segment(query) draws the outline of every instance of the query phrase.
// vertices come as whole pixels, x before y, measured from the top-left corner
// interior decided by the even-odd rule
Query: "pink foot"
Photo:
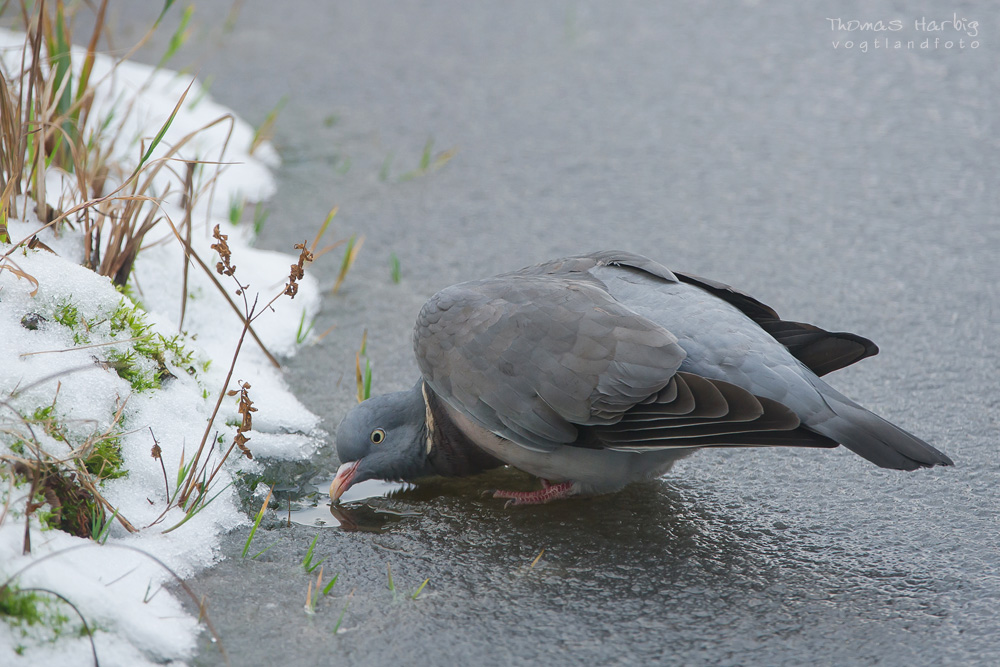
[[[566,498],[572,495],[573,482],[566,482],[558,484],[551,484],[542,479],[543,488],[535,491],[526,492],[497,490],[493,492],[493,497],[508,500],[505,506],[516,505],[543,504],[556,499]]]

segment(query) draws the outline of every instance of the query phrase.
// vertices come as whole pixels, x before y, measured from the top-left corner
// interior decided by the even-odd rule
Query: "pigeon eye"
[[[374,444],[379,444],[384,441],[386,435],[384,429],[378,428],[371,433],[370,437],[370,441]]]

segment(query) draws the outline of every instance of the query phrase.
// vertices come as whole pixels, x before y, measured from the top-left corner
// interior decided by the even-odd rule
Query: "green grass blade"
[[[326,559],[326,557],[315,563],[312,562],[312,557],[314,549],[317,543],[319,534],[317,533],[314,537],[307,551],[302,564],[306,572],[310,573],[316,570]]]
[[[346,243],[345,251],[338,276],[333,287],[332,292],[337,293],[347,274],[354,262],[363,243],[363,237],[359,240],[357,236],[351,236]]]
[[[423,582],[416,590],[411,596],[412,601],[417,599],[417,598],[429,581],[429,577],[423,581]]]
[[[318,532],[314,537],[307,551],[303,560],[302,565],[308,570],[309,565],[313,551],[318,540]]]
[[[60,116],[66,115],[72,104],[73,95],[72,91],[71,46],[67,33],[65,21],[65,11],[61,2],[57,4],[56,19],[56,42],[54,52],[50,56],[55,72],[54,86],[52,90],[59,90],[62,86],[62,93],[58,102],[57,111]]]
[[[251,530],[243,549],[241,557],[245,559],[247,555],[252,540],[261,522],[273,492],[273,483],[270,488],[267,496],[262,504],[260,509],[257,514]],[[258,554],[259,556],[263,551]]]
[[[272,110],[267,114],[263,123],[256,130],[250,146],[250,154],[253,154],[260,145],[264,142],[270,140],[273,135],[276,122],[278,116],[288,101],[288,96],[284,95],[278,102]]]
[[[269,216],[270,210],[264,207],[263,203],[257,203],[254,210],[253,227],[254,237],[259,236],[265,223]]]
[[[163,8],[161,11],[154,24],[154,28],[159,25],[163,18],[169,10],[172,5],[174,4],[175,0],[165,0]]]
[[[333,587],[336,583],[339,578],[339,573],[334,576],[330,582],[323,588],[323,595],[329,595]]]
[[[400,261],[394,252],[390,254],[390,271],[392,282],[395,284],[399,284],[401,279],[401,272]]]
[[[95,540],[101,544],[105,544],[108,538],[112,524],[117,517],[119,512],[117,508],[115,508],[112,515],[104,523],[99,534]]]
[[[194,10],[194,5],[189,5],[183,12],[179,26],[171,37],[166,51],[157,65],[157,68],[161,68],[174,56],[181,46],[186,42],[189,35],[187,28]]]
[[[195,81],[192,77],[191,82],[185,90],[176,104],[170,115],[157,134],[141,159],[133,174],[133,176],[139,172],[151,156],[154,151],[171,125]]]
[[[178,490],[187,478],[189,473],[190,473],[193,460],[184,465],[178,467],[177,483],[176,487]]]
[[[348,596],[344,606],[333,629],[333,634],[337,634],[340,628],[350,602],[353,596],[354,592],[353,590]]]
[[[217,493],[214,496],[208,497],[203,494],[197,497],[202,500],[194,499],[194,505],[189,509],[185,508],[187,513],[183,519],[173,526],[163,531],[164,534],[171,532],[179,528],[208,506],[231,486],[234,482],[229,482]],[[213,484],[213,488],[217,485]]]
[[[364,399],[366,400],[371,397],[372,370],[370,360],[366,358],[366,367],[364,377],[364,393],[363,391]]]
[[[231,199],[229,206],[228,218],[231,224],[235,226],[239,224],[242,218],[246,202],[244,198],[237,198],[235,197]]]
[[[251,560],[255,559],[267,551],[275,545],[272,544],[262,550],[253,556],[252,555]]]
[[[306,311],[307,310],[303,309],[296,335],[296,340],[297,344],[301,344],[305,342],[314,325],[315,320],[311,321],[306,327],[305,323]]]
[[[326,232],[333,219],[336,215],[339,209],[339,206],[333,206],[326,217],[310,247],[310,252],[315,253],[318,245],[323,236]]]

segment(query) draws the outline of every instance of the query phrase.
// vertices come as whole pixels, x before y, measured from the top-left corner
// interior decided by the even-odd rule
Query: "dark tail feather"
[[[903,470],[910,470],[938,465],[954,465],[950,458],[929,444],[851,401],[820,381],[822,385],[821,392],[835,415],[825,421],[814,423],[807,423],[807,427],[838,442],[857,454],[881,467]]]

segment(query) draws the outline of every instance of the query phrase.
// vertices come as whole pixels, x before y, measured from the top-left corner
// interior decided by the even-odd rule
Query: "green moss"
[[[24,592],[13,586],[0,587],[0,616],[8,623],[15,626],[32,626],[41,623],[45,620],[41,609],[44,602],[36,592],[32,591]]]
[[[67,438],[66,428],[64,424],[59,423],[54,414],[55,404],[44,407],[36,409],[33,414],[31,420],[41,425],[46,433],[57,441],[66,442]]]
[[[120,438],[110,437],[97,443],[93,448],[89,456],[83,460],[84,467],[92,474],[101,480],[122,478],[128,474],[124,467],[124,462],[122,456]]]
[[[168,369],[168,364],[182,368],[193,376],[197,376],[198,366],[207,371],[208,362],[195,361],[195,352],[185,347],[186,335],[178,334],[168,337],[156,332],[151,331],[152,325],[146,321],[146,313],[138,306],[123,299],[110,319],[111,335],[125,334],[130,338],[137,339],[132,344],[136,354],[154,362],[157,369],[153,372],[139,372],[139,366],[129,354],[117,353],[117,357],[109,360],[117,364],[116,368],[121,376],[129,381],[137,391],[159,387],[162,380],[172,375]]]
[[[146,313],[137,305],[132,303],[127,299],[122,299],[117,310],[111,315],[110,322],[111,333],[116,334],[127,331],[131,338],[146,336],[151,326],[146,320]]]
[[[175,335],[168,339],[158,334],[156,334],[162,347],[163,355],[176,365],[190,370],[188,371],[194,373],[194,352],[185,348],[183,338],[179,335]],[[209,362],[205,362],[203,365],[204,370],[207,370]]]
[[[128,382],[137,393],[160,387],[160,374],[156,371],[144,369],[134,350],[123,352],[116,350],[111,350],[107,352],[108,365],[114,369],[120,377]]]
[[[40,524],[42,532],[60,527],[60,517],[49,505],[44,505],[34,512]],[[45,500],[43,496],[41,500]]]
[[[71,329],[75,329],[78,325],[80,321],[79,310],[67,299],[62,299],[57,306],[54,315],[55,321]]]
[[[125,285],[115,285],[115,289],[133,303],[140,308],[144,309],[142,302],[130,279]]]
[[[54,408],[54,404],[43,408],[36,409],[33,415],[33,419],[38,422],[46,421],[52,419]]]
[[[0,620],[19,630],[22,637],[28,637],[30,628],[37,627],[43,628],[42,635],[47,635],[48,641],[54,641],[65,634],[71,619],[62,611],[63,606],[56,598],[45,595],[45,591],[23,590],[12,584],[0,588]],[[20,655],[24,653],[26,646],[19,645],[13,650]],[[37,639],[39,635],[37,630],[33,630],[30,634]]]

